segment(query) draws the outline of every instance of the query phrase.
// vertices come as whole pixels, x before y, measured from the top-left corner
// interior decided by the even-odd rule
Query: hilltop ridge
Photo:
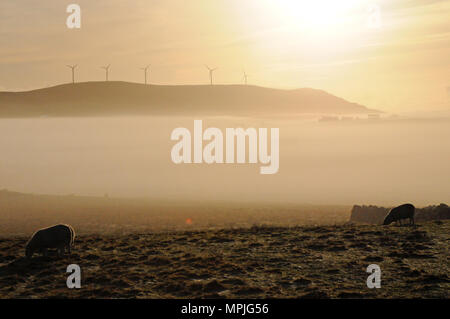
[[[53,87],[21,92],[0,92],[0,117],[4,118],[48,116],[52,117],[81,116],[147,115],[214,115],[225,116],[292,115],[305,113],[320,114],[366,114],[380,111],[369,109],[359,104],[350,102],[321,90],[306,88],[290,90],[285,90],[246,85],[148,85],[126,82],[111,81],[109,82],[87,82],[57,85]]]

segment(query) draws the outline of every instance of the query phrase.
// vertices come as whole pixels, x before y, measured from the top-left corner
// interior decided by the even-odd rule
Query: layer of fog
[[[0,120],[0,187],[16,191],[53,194],[108,195],[112,197],[147,197],[167,199],[205,199],[263,201],[282,201],[303,203],[336,204],[372,203],[380,206],[406,202],[423,205],[450,201],[450,126],[448,121],[406,122],[399,121],[372,123],[367,121],[356,123],[323,123],[293,119],[263,120],[202,118],[204,127],[256,127],[280,127],[280,169],[276,175],[259,175],[260,164],[173,164],[170,154],[174,142],[170,140],[171,131],[178,126],[193,129],[193,118],[129,117],[124,118],[53,118]]]

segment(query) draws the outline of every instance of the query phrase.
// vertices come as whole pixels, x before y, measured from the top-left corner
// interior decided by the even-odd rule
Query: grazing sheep
[[[66,247],[69,254],[71,253],[71,248],[73,247],[75,238],[75,232],[73,228],[69,225],[61,224],[42,229],[36,231],[28,242],[26,246],[26,257],[30,259],[35,252],[39,252],[45,255],[46,257],[48,248],[57,248],[58,252],[58,256],[63,255]]]
[[[414,225],[414,221],[415,207],[411,204],[404,204],[390,210],[390,211],[386,216],[384,220],[383,225],[388,225],[392,223],[397,221],[401,223],[400,221],[404,219],[409,219],[410,221],[410,225]]]

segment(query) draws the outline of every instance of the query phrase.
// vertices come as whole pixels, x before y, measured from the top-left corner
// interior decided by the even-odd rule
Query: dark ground
[[[245,229],[232,229],[163,233],[148,233],[125,235],[82,235],[76,238],[75,248],[70,257],[57,258],[54,254],[46,258],[35,255],[30,263],[23,257],[27,237],[0,238],[0,298],[225,298],[409,298],[450,298],[449,259],[450,221],[435,221],[420,224],[416,227],[357,225],[287,227],[256,227]],[[73,263],[80,265],[82,272],[82,288],[69,290],[66,286],[66,267]],[[379,264],[381,272],[381,289],[368,289],[366,285],[367,276],[366,269],[369,264]]]

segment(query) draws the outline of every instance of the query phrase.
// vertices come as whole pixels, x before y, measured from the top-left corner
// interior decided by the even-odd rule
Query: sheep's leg
[[[63,255],[64,256],[66,252],[65,246],[62,246],[61,249],[61,255]]]

